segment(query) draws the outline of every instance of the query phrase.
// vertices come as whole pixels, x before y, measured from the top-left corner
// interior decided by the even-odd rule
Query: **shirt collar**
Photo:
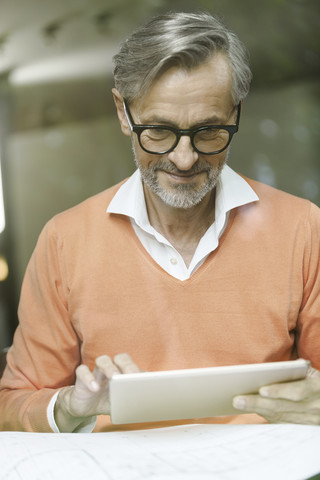
[[[150,225],[146,207],[144,194],[140,171],[137,169],[119,189],[111,201],[107,209],[108,213],[122,214],[131,218],[142,228],[146,230]]]
[[[219,220],[224,222],[226,213],[234,208],[260,200],[257,195],[247,182],[227,165],[225,165],[221,173],[221,175],[216,187],[215,218],[215,223],[220,223]],[[107,212],[110,213],[125,215],[133,219],[140,228],[150,233],[154,233],[154,229],[151,226],[148,217],[143,189],[141,178],[139,170],[136,170],[132,176],[122,185],[113,198],[108,207]]]

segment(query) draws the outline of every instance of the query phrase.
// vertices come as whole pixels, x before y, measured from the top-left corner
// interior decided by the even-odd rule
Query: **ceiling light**
[[[61,81],[67,81],[79,79],[105,76],[111,73],[112,67],[112,57],[114,53],[110,48],[100,48],[87,51],[75,52],[74,53],[27,64],[16,68],[9,74],[9,82],[15,86],[48,83],[53,83]]]

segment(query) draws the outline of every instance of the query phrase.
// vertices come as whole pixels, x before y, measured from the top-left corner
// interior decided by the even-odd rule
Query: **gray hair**
[[[115,86],[122,96],[129,102],[144,96],[155,80],[169,68],[175,66],[188,70],[195,68],[208,60],[217,52],[223,52],[230,63],[233,79],[232,97],[236,105],[247,96],[252,76],[245,47],[235,34],[227,29],[220,20],[207,13],[169,13],[155,17],[138,29],[126,40],[122,44],[118,53],[113,57]]]

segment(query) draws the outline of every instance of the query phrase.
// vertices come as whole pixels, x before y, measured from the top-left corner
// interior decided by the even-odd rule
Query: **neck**
[[[148,215],[150,223],[159,233],[165,237],[182,256],[187,266],[189,265],[200,240],[206,231],[214,221],[215,217],[215,189],[211,192],[196,206],[186,209],[172,207],[166,204],[144,184],[144,190]]]

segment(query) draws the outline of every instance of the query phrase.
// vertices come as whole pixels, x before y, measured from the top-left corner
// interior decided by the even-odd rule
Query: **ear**
[[[127,136],[131,136],[131,130],[127,120],[126,115],[124,109],[123,98],[120,94],[117,89],[113,88],[112,91],[113,96],[117,111],[117,113],[119,120],[122,132]]]

